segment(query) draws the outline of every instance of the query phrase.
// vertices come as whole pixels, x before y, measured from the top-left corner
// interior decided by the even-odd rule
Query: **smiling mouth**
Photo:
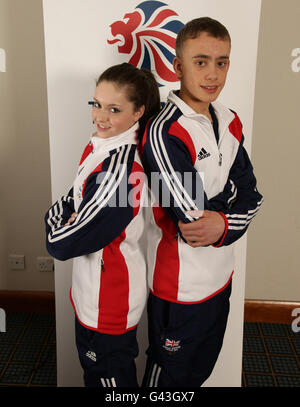
[[[202,86],[204,85],[200,86],[205,89],[212,90],[219,88],[218,87],[218,85],[212,86]]]
[[[206,92],[211,94],[215,93],[218,89],[218,85],[214,85],[216,86],[201,86],[202,89]]]
[[[106,130],[110,128],[111,127],[106,127],[102,125],[98,124],[97,123],[97,127],[102,130]]]

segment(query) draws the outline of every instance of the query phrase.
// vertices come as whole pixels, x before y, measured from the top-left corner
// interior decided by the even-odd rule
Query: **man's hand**
[[[184,223],[181,221],[179,221],[178,225],[183,236],[187,243],[192,247],[207,246],[216,242],[220,239],[224,232],[225,228],[225,221],[222,216],[218,212],[205,210],[204,209],[202,217],[197,220],[190,223]]]

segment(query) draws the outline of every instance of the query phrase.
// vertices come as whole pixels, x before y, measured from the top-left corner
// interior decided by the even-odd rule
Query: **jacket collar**
[[[122,145],[131,144],[137,144],[138,140],[137,136],[137,132],[139,128],[139,124],[137,121],[133,126],[123,133],[120,134],[120,135],[108,138],[101,138],[93,134],[91,137],[91,141],[93,148],[93,152],[99,151],[102,152],[106,152],[114,149]]]
[[[197,113],[188,105],[177,95],[178,91],[170,91],[168,96],[168,100],[177,106],[184,116],[202,122],[210,120],[205,115]],[[219,102],[216,101],[211,103],[212,107],[213,107],[217,117],[219,124],[219,134],[223,133],[224,129],[227,128],[232,121],[235,117],[232,111]]]

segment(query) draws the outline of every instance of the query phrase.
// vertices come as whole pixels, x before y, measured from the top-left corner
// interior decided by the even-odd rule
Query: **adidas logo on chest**
[[[206,158],[210,157],[211,154],[208,152],[207,152],[203,147],[198,154],[198,159],[201,160],[205,159]]]

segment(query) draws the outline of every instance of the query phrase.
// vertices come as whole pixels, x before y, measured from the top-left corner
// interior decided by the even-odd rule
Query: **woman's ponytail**
[[[143,68],[140,71],[144,78],[144,84],[143,97],[145,108],[144,114],[139,121],[140,125],[140,139],[144,132],[146,126],[150,118],[154,116],[159,112],[161,108],[160,97],[159,89],[155,78],[151,71]]]

